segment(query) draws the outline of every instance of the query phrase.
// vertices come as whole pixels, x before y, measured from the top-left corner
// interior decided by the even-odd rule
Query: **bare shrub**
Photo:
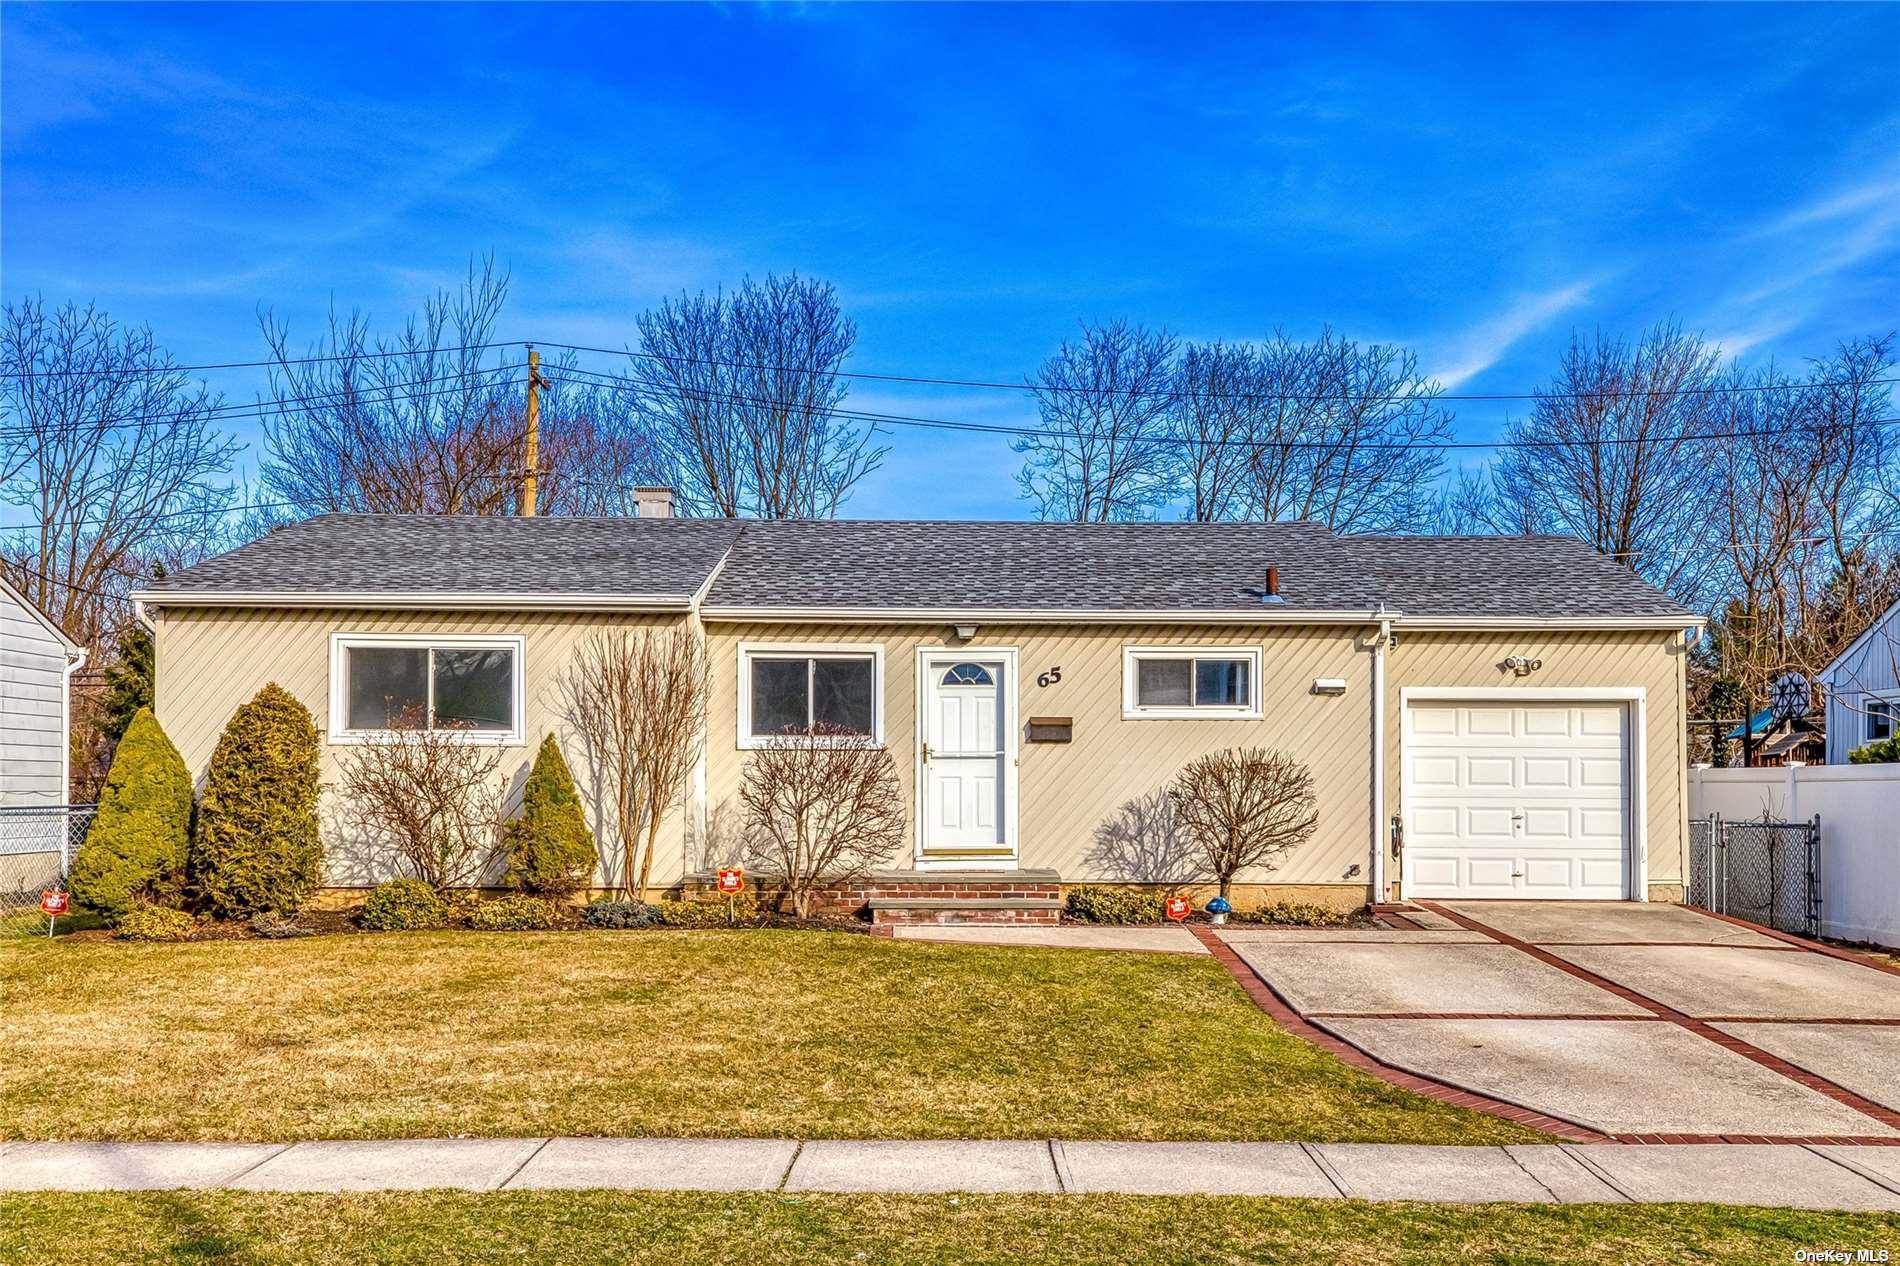
[[[357,826],[391,846],[405,874],[425,881],[438,891],[479,884],[495,862],[500,843],[506,782],[496,776],[502,759],[499,749],[470,742],[459,726],[428,727],[420,707],[403,711],[386,737],[348,749],[342,760],[351,813]]]
[[[1313,779],[1309,769],[1286,752],[1249,748],[1210,753],[1185,766],[1170,789],[1179,827],[1218,882],[1221,897],[1228,898],[1234,875],[1249,867],[1273,868],[1286,853],[1312,836],[1318,819]]]
[[[697,757],[706,704],[704,655],[698,636],[684,627],[598,633],[585,643],[560,685],[567,719],[585,745],[592,775],[609,797],[619,859],[619,885],[629,898],[641,899],[647,887],[661,824],[666,814],[684,800],[686,775]]]
[[[750,852],[757,868],[781,878],[784,897],[799,918],[810,915],[817,890],[828,883],[859,878],[888,861],[905,836],[906,814],[891,754],[868,736],[836,726],[818,725],[808,730],[792,730],[753,753],[741,781],[740,796],[750,829]]]

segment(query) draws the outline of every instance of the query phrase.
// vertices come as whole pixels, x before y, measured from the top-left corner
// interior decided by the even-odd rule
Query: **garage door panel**
[[[1403,723],[1408,865],[1412,895],[1578,898],[1623,898],[1626,894],[1629,782],[1625,761],[1626,715],[1622,705],[1574,704],[1434,704],[1408,705]]]
[[[1527,738],[1550,737],[1568,737],[1572,732],[1573,717],[1569,708],[1528,708],[1522,710],[1523,719],[1522,734]]]

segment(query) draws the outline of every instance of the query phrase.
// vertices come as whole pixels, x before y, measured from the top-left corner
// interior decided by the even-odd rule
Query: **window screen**
[[[750,734],[754,737],[770,737],[822,725],[836,726],[867,734],[875,733],[875,667],[873,657],[868,656],[758,656],[750,658]]]
[[[425,720],[428,700],[428,648],[419,647],[349,647],[347,653],[347,725],[350,730],[387,730],[403,723],[406,713],[411,724]]]
[[[345,653],[345,729],[372,733],[415,724],[509,734],[516,729],[515,702],[516,653],[513,647],[415,646],[347,646]]]

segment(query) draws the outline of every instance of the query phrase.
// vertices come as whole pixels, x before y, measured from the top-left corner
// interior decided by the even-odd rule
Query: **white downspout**
[[[82,647],[77,649],[72,657],[63,667],[61,694],[61,738],[60,769],[61,777],[58,792],[58,803],[65,804],[71,801],[70,774],[71,740],[71,700],[72,678],[88,659],[88,650]]]
[[[1371,686],[1372,702],[1371,873],[1371,886],[1375,902],[1386,903],[1390,897],[1386,868],[1385,820],[1386,816],[1385,655],[1390,638],[1391,622],[1381,607],[1378,632],[1372,647]]]

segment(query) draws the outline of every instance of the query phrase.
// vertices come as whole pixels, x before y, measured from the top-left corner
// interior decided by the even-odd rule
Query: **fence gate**
[[[1761,819],[1730,822],[1714,816],[1690,820],[1688,904],[1799,935],[1818,936],[1820,924],[1819,864],[1820,817],[1802,823]]]
[[[45,931],[46,922],[39,912],[40,892],[63,883],[94,814],[96,805],[65,805],[0,806],[0,935]]]

